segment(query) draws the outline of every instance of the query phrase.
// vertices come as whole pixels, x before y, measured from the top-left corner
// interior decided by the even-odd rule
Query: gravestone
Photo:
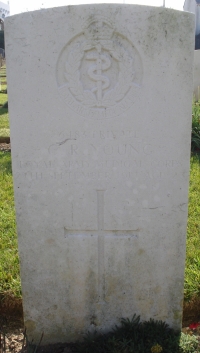
[[[192,14],[168,9],[134,5],[101,4],[63,7],[31,12],[5,18],[7,69],[13,169],[25,324],[29,340],[38,341],[44,331],[44,343],[75,340],[81,338],[88,330],[107,331],[122,317],[132,317],[134,313],[140,315],[142,320],[151,318],[166,321],[172,328],[181,329],[183,291],[190,149],[193,50],[194,46],[194,19]]]

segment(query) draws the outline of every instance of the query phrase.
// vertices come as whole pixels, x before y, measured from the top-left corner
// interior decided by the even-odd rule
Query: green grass
[[[192,130],[191,147],[192,151],[196,151],[200,150],[200,101],[196,102],[193,102],[192,111]]]
[[[0,129],[9,129],[9,124],[8,109],[0,108]],[[0,95],[1,97],[1,93]]]
[[[21,297],[21,288],[19,270],[19,262],[17,244],[15,213],[14,203],[13,184],[11,165],[11,156],[10,152],[0,152],[0,227],[0,294],[9,291],[17,297]],[[0,136],[9,136],[10,132],[9,127],[9,122],[8,109],[4,108],[0,108]],[[6,69],[4,66],[0,71],[0,78],[1,82],[6,82]],[[4,104],[8,98],[6,93],[0,93],[0,105]],[[7,87],[2,85],[1,89]]]
[[[3,92],[7,89],[7,83],[6,72],[6,68],[4,65],[0,70],[0,91]],[[0,102],[0,106],[1,104],[5,103],[5,101],[2,103],[1,100],[2,99],[4,99],[7,95],[8,94],[4,94],[4,97],[1,97]],[[7,102],[7,99],[6,100]]]
[[[14,295],[18,297],[21,295],[21,291],[19,271],[19,262],[17,246],[16,226],[15,217],[14,201],[13,188],[13,183],[11,165],[11,156],[9,152],[0,152],[0,186],[1,184],[0,193],[0,240],[1,238],[0,247],[0,292],[11,291]]]
[[[9,122],[8,109],[4,108],[0,108],[0,136],[10,136]],[[0,92],[0,105],[2,100],[2,95]]]
[[[197,154],[191,157],[190,183],[189,194],[188,224],[187,231],[187,254],[186,258],[185,281],[185,299],[190,299],[194,296],[200,297],[200,162]]]
[[[0,129],[0,136],[4,136],[5,137],[10,136],[10,129],[5,128],[1,128],[3,129]]]
[[[6,101],[7,103],[8,97],[7,93],[1,93],[0,96],[0,106],[4,104]]]

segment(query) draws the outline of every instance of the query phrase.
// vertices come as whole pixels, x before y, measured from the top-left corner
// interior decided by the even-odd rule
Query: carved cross
[[[97,190],[97,230],[70,230],[65,227],[65,237],[72,236],[81,235],[86,236],[91,235],[97,235],[98,239],[98,290],[99,302],[105,302],[105,278],[104,255],[104,238],[109,235],[116,236],[130,236],[134,237],[136,235],[132,232],[137,232],[139,229],[133,230],[104,230],[104,194],[105,190]]]

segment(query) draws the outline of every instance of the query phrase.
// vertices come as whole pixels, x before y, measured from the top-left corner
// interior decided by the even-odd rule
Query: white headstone
[[[21,14],[6,19],[6,49],[13,169],[17,217],[25,325],[29,339],[37,342],[44,331],[44,343],[76,340],[89,330],[107,331],[122,317],[132,317],[134,313],[141,315],[141,319],[157,319],[166,321],[173,328],[180,328],[182,311],[189,170],[194,33],[194,19],[192,14],[168,9],[133,5],[117,5],[106,4],[62,7]]]

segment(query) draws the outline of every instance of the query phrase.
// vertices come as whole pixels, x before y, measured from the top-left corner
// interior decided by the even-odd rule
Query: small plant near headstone
[[[194,335],[192,335],[181,333],[180,346],[180,352],[187,353],[196,353],[200,352],[199,342],[197,337]]]
[[[26,346],[25,344],[22,348],[22,353],[24,352],[25,353],[37,353],[42,341],[44,333],[41,334],[41,337],[39,343],[36,345],[31,342],[31,344],[28,340],[26,334],[26,330],[25,328],[25,332],[24,336],[25,340],[23,341],[26,341]]]
[[[200,352],[200,347],[198,347],[198,340],[195,335],[184,334],[172,329],[164,322],[151,319],[148,321],[141,322],[139,316],[134,315],[132,319],[121,319],[121,326],[116,326],[112,332],[102,335],[97,334],[96,332],[92,333],[88,333],[85,337],[83,342],[77,344],[77,351],[80,353],[112,353],[162,353],[195,353]]]
[[[151,351],[153,353],[159,353],[163,351],[162,346],[158,345],[160,344],[154,344],[156,345],[152,346]]]
[[[161,321],[157,321],[150,319],[149,321],[141,322],[139,316],[134,315],[132,320],[126,319],[121,319],[121,326],[115,326],[114,331],[104,334],[100,334],[96,332],[86,334],[83,342],[50,344],[48,345],[42,346],[43,332],[37,345],[28,341],[26,330],[26,328],[23,333],[23,337],[20,336],[20,340],[21,344],[17,346],[17,350],[10,344],[6,333],[2,326],[0,326],[0,352],[3,353],[14,351],[14,352],[29,353],[80,353],[200,353],[200,344],[198,336],[194,335],[193,331],[183,332],[179,333],[170,328],[167,324]]]
[[[198,329],[198,328],[200,325],[199,321],[197,324],[196,322],[191,324],[190,324],[189,328],[192,330],[194,330]]]

